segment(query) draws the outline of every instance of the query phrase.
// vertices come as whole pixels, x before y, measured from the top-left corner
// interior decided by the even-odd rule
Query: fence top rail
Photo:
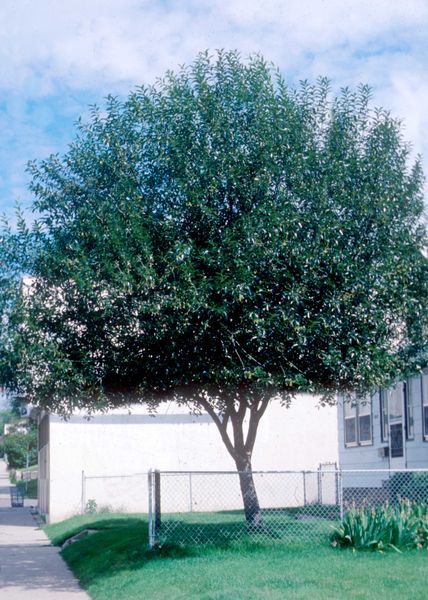
[[[128,477],[135,477],[142,476],[147,477],[148,473],[147,470],[146,472],[132,473],[128,474],[112,475],[107,474],[101,475],[88,475],[84,472],[82,473],[82,477],[86,479],[107,479],[105,478],[112,479],[116,478],[118,479]]]
[[[391,468],[393,469],[318,469],[306,470],[262,471],[254,470],[250,472],[254,475],[261,474],[308,474],[312,473],[319,474],[333,473],[337,474],[350,473],[385,473],[408,472],[424,472],[428,473],[428,468],[400,469]],[[249,472],[236,470],[230,471],[169,471],[159,470],[158,472],[164,475],[189,475],[193,474],[198,475],[217,475],[231,474],[235,475],[239,473],[247,473]]]
[[[420,472],[424,473],[428,473],[428,468],[392,468],[390,469],[339,469],[338,472],[343,473],[395,473],[399,472],[408,473]],[[327,471],[322,470],[323,473]]]
[[[428,473],[428,468],[409,468],[405,469],[393,468],[391,469],[324,469],[273,471],[261,471],[257,470],[251,471],[252,475],[291,474],[318,474],[316,475],[333,474],[362,473],[396,473],[400,472],[405,473]],[[146,477],[151,472],[153,473],[158,472],[163,475],[228,475],[245,474],[250,472],[234,470],[228,471],[199,470],[189,471],[177,471],[157,470],[153,469],[149,471],[135,473],[108,475],[110,474],[96,475],[88,475],[83,472],[82,475],[85,479],[103,479],[107,478],[112,479],[117,478],[117,479],[129,477]]]
[[[272,471],[262,471],[258,470],[248,471],[240,471],[236,470],[224,471],[216,471],[212,470],[208,471],[204,470],[184,471],[175,471],[153,470],[153,472],[158,472],[163,475],[227,475],[246,474],[250,473],[254,475],[275,474],[285,474],[290,473],[294,474],[311,473],[319,473],[319,470],[312,470],[278,471],[280,470]],[[328,472],[323,470],[322,472]]]

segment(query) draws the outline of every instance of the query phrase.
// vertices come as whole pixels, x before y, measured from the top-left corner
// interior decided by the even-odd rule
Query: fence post
[[[81,514],[84,514],[85,510],[86,502],[86,497],[85,499],[86,493],[86,488],[85,490],[86,482],[85,474],[84,470],[82,470],[81,479],[82,483],[81,484]]]
[[[190,471],[189,476],[189,512],[192,512],[193,510],[193,499],[192,480],[192,474]]]
[[[303,471],[303,488],[304,506],[308,505],[307,504],[307,499],[306,482],[306,473],[307,472]]]
[[[157,531],[161,526],[161,490],[160,471],[155,469],[154,474],[154,492],[155,498],[154,496],[155,524],[155,530]]]
[[[338,497],[340,513],[340,519],[342,522],[344,513],[343,506],[343,484],[342,471],[340,468],[337,472],[338,484]]]
[[[153,515],[153,502],[154,490],[153,471],[151,468],[148,473],[148,523],[149,545],[150,549],[154,547],[155,543],[155,531]]]

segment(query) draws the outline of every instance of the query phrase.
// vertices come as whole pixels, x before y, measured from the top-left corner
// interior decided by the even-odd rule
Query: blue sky
[[[25,167],[28,160],[43,158],[53,152],[63,152],[73,137],[76,118],[87,115],[89,104],[102,104],[107,93],[122,96],[139,84],[152,82],[170,68],[192,61],[200,50],[220,48],[239,49],[244,56],[259,51],[279,67],[289,82],[294,85],[301,79],[314,79],[320,75],[328,75],[336,89],[346,85],[353,87],[361,82],[370,84],[374,92],[374,103],[385,107],[404,120],[405,138],[413,143],[414,152],[423,153],[425,173],[428,173],[428,0],[73,0],[2,0],[0,6],[0,210],[12,214],[16,201],[29,205],[31,201]]]

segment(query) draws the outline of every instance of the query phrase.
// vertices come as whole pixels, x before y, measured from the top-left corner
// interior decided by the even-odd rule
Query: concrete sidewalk
[[[81,590],[76,580],[66,565],[59,553],[58,548],[53,547],[44,533],[37,525],[32,515],[29,506],[22,508],[10,508],[10,485],[4,461],[0,460],[0,600],[89,600],[89,596]]]

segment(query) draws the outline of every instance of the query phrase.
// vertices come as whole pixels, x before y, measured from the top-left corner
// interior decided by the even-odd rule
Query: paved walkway
[[[61,557],[57,548],[51,546],[48,539],[44,533],[37,525],[32,515],[30,505],[23,508],[10,508],[10,485],[4,461],[0,461],[0,600],[89,600],[87,594],[81,590],[76,580]]]

